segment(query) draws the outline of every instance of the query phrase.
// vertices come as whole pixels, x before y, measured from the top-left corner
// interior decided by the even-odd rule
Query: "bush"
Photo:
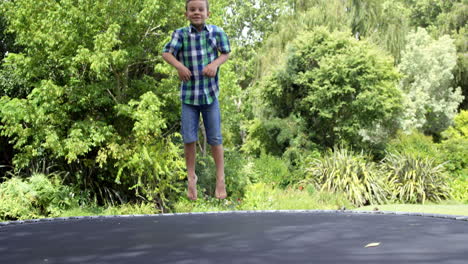
[[[79,197],[76,197],[71,187],[62,185],[56,178],[50,178],[42,174],[35,174],[26,180],[16,177],[11,178],[0,185],[0,219],[9,220],[30,219],[44,217],[54,217],[59,216],[63,211],[73,207],[79,206],[80,202]]]
[[[382,169],[386,175],[392,192],[392,199],[404,203],[424,203],[427,201],[437,202],[450,197],[450,188],[448,184],[448,179],[444,169],[443,164],[438,164],[436,159],[427,157],[422,158],[409,153],[388,153],[382,162]]]
[[[462,177],[468,175],[468,155],[465,153],[468,153],[468,111],[463,110],[454,118],[454,125],[448,128],[446,131],[442,132],[442,136],[443,140],[440,145],[442,150],[443,156],[447,162],[445,166],[450,175],[457,177]]]
[[[463,203],[468,204],[468,174],[465,174],[465,177],[461,177],[454,180],[451,184],[452,191],[451,194],[452,198]]]
[[[412,131],[412,133],[405,133],[400,131],[395,138],[388,143],[386,147],[386,151],[390,153],[407,153],[412,155],[416,157],[424,158],[429,157],[436,157],[440,154],[440,150],[437,145],[433,142],[433,138],[431,136],[427,136],[420,132],[416,131]]]
[[[440,145],[441,151],[441,158],[443,156],[444,166],[449,175],[455,178],[466,176],[468,175],[468,139],[458,138],[460,139],[451,139],[443,141]]]
[[[252,160],[248,165],[249,169],[246,170],[251,182],[255,183],[259,182],[270,183],[276,186],[283,187],[283,188],[290,184],[294,182],[293,176],[290,171],[287,163],[283,159],[270,155],[266,154],[262,154],[259,158]]]
[[[360,206],[368,204],[380,204],[386,202],[386,197],[388,192],[383,178],[379,177],[379,173],[376,164],[372,163],[364,154],[356,154],[343,148],[339,148],[332,152],[322,158],[317,159],[313,159],[308,170],[308,177],[304,182],[313,183],[321,191],[336,193],[344,193],[349,201],[350,201],[356,206]]]

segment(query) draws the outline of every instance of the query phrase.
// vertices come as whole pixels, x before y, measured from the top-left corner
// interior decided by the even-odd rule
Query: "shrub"
[[[293,182],[293,177],[290,171],[287,163],[281,158],[266,154],[262,154],[259,158],[253,160],[250,166],[250,171],[249,175],[252,182],[259,182],[270,183],[284,188],[289,184]]]
[[[336,193],[344,193],[349,201],[350,201],[356,206],[361,206],[367,204],[379,204],[384,203],[388,192],[383,178],[379,177],[377,166],[372,162],[363,154],[356,154],[343,148],[339,148],[334,151],[329,153],[322,158],[316,159],[312,161],[308,170],[308,177],[305,181],[315,184],[320,191]]]
[[[56,178],[50,178],[42,174],[35,174],[26,180],[16,177],[11,178],[0,185],[0,219],[6,220],[29,219],[43,217],[55,217],[60,215],[63,211],[79,204],[79,198],[76,197],[71,187],[62,185]]]
[[[450,197],[450,189],[443,164],[438,164],[434,158],[424,157],[424,158],[413,155],[410,153],[388,153],[382,162],[382,169],[386,174],[392,193],[392,199],[404,203],[424,203],[427,201],[432,201],[436,202]]]
[[[455,200],[468,204],[468,174],[465,174],[465,177],[461,177],[454,180],[451,184],[451,186],[452,190],[451,195]]]
[[[451,139],[443,141],[440,145],[441,151],[441,158],[443,156],[444,166],[449,175],[454,178],[466,176],[468,175],[468,139],[459,138],[457,139]]]
[[[442,136],[443,140],[440,145],[442,150],[443,156],[447,162],[445,166],[447,170],[451,175],[456,177],[460,177],[468,175],[468,155],[465,153],[468,153],[468,111],[463,110],[454,118],[454,125],[448,128],[446,131],[442,132]]]
[[[397,133],[396,137],[389,142],[386,147],[386,151],[392,153],[407,153],[417,157],[423,158],[428,157],[438,157],[440,150],[437,145],[433,142],[433,138],[422,133],[418,131],[413,131],[410,133],[405,133],[401,131]]]

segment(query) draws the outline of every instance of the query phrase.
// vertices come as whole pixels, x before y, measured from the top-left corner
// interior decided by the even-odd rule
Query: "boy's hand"
[[[208,64],[207,67],[206,65],[202,72],[203,74],[204,75],[208,77],[215,77],[216,75],[217,70],[217,66],[212,64]]]
[[[179,77],[180,80],[185,82],[189,81],[192,75],[191,71],[186,67],[184,66],[179,66],[181,67],[177,68]]]

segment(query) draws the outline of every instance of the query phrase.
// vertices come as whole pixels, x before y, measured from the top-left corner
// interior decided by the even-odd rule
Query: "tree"
[[[450,1],[432,0],[424,0],[420,1],[410,0],[404,0],[410,10],[411,24],[412,27],[422,27],[426,29],[433,38],[438,38],[444,35],[450,35],[455,41],[458,59],[457,60],[457,65],[453,70],[455,78],[453,82],[455,87],[460,86],[465,97],[464,101],[460,105],[461,109],[466,109],[468,106],[468,61],[467,57],[468,47],[467,20],[468,4],[468,0],[454,0]]]
[[[302,131],[310,141],[323,147],[330,148],[340,144],[361,148],[368,144],[374,145],[382,142],[398,128],[397,121],[401,108],[400,93],[396,87],[398,75],[393,66],[392,60],[382,54],[382,52],[367,42],[357,40],[348,33],[338,32],[330,33],[324,28],[317,28],[312,31],[301,34],[291,45],[288,50],[288,59],[286,64],[280,65],[273,73],[261,80],[259,94],[263,100],[265,109],[258,117],[262,119],[271,120],[275,118],[292,120],[297,116],[302,124]],[[275,147],[275,142],[267,143]]]
[[[437,40],[432,38],[425,29],[420,28],[408,36],[408,43],[403,53],[401,62],[398,69],[405,75],[400,84],[400,88],[405,96],[405,114],[402,121],[402,126],[404,130],[418,129],[424,132],[437,135],[444,130],[452,123],[453,119],[457,112],[458,107],[463,98],[460,87],[452,88],[453,76],[452,71],[456,64],[456,53],[453,41],[449,36],[444,36]]]
[[[276,25],[272,34],[265,41],[259,53],[259,68],[257,77],[267,74],[271,67],[279,64],[283,60],[286,53],[285,49],[288,43],[294,39],[300,31],[306,31],[318,26],[325,26],[329,31],[340,30],[350,30],[355,37],[359,39],[367,39],[376,44],[385,50],[395,58],[395,64],[397,64],[400,58],[400,54],[405,44],[405,36],[409,31],[409,11],[406,7],[394,0],[381,1],[371,0],[360,1],[354,0],[315,0],[311,1],[297,0],[292,2],[293,12],[287,13],[281,17]]]
[[[183,175],[180,151],[174,144],[178,125],[178,83],[160,57],[160,50],[170,36],[170,31],[184,24],[183,3],[179,1],[95,1],[88,0],[77,2],[72,0],[52,1],[15,0],[2,2],[1,9],[8,23],[8,31],[15,35],[16,44],[25,47],[22,51],[8,54],[4,63],[16,76],[20,76],[28,89],[24,97],[5,96],[0,99],[1,134],[7,137],[14,146],[16,154],[13,161],[17,170],[28,167],[36,160],[46,160],[48,164],[54,164],[57,170],[67,171],[72,175],[67,180],[95,193],[100,200],[139,197],[155,200],[160,208],[166,208],[169,197],[179,190],[178,182]]]

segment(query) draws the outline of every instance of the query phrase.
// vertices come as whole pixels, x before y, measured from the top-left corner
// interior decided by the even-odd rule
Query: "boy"
[[[164,60],[176,68],[181,82],[182,118],[182,132],[186,164],[188,173],[188,198],[195,201],[197,197],[195,166],[196,144],[200,112],[202,114],[208,142],[211,146],[212,153],[216,166],[216,181],[215,198],[222,199],[227,197],[224,178],[224,162],[221,131],[220,109],[217,98],[219,93],[218,78],[218,67],[228,59],[230,48],[229,40],[223,30],[216,26],[205,24],[205,20],[210,16],[208,0],[186,0],[186,17],[190,22],[190,26],[175,30],[169,43],[164,47],[162,56]],[[218,51],[222,52],[219,56]]]

